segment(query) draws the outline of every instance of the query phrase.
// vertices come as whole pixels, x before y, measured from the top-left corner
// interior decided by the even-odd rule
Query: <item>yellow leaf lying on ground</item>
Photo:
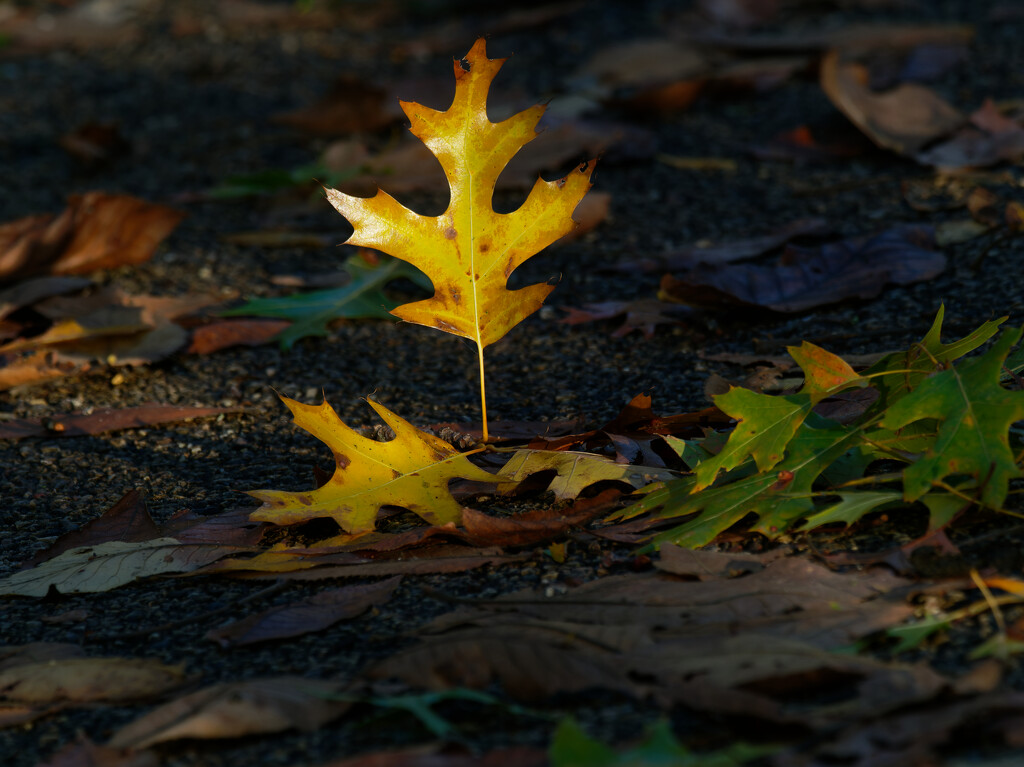
[[[607,480],[625,482],[637,488],[659,481],[665,481],[676,478],[678,474],[663,468],[649,467],[618,463],[608,458],[590,453],[540,450],[519,450],[498,473],[499,478],[508,484],[499,485],[499,492],[507,492],[529,475],[544,471],[554,470],[556,474],[547,487],[560,500],[574,498],[585,488],[598,482]]]
[[[509,214],[498,214],[491,207],[495,183],[512,156],[538,135],[535,129],[545,107],[537,105],[496,124],[487,118],[487,96],[490,84],[505,60],[487,58],[482,37],[462,61],[455,61],[456,93],[451,107],[443,112],[410,102],[401,102],[415,136],[419,137],[442,164],[451,190],[449,208],[439,217],[418,215],[381,190],[372,198],[353,197],[334,190],[326,190],[329,201],[355,228],[347,243],[376,248],[412,264],[429,276],[436,290],[432,298],[395,308],[392,313],[406,321],[436,328],[474,341],[478,350],[483,397],[483,350],[540,307],[553,287],[542,283],[510,292],[506,286],[510,274],[526,260],[576,227],[572,213],[588,189],[594,161],[588,162],[562,180],[547,182],[539,177],[521,208]],[[486,407],[483,403],[484,441],[487,437]]]
[[[381,442],[362,436],[343,423],[329,404],[306,405],[282,396],[298,425],[329,446],[335,455],[337,470],[329,481],[319,489],[308,492],[261,490],[248,493],[265,504],[251,515],[252,520],[288,525],[319,517],[332,517],[348,533],[372,530],[379,510],[385,505],[399,506],[412,511],[429,523],[438,525],[461,521],[461,509],[448,490],[448,482],[455,478],[497,483],[495,476],[471,463],[468,458],[442,439],[421,431],[377,402],[367,401],[395,433],[395,440]]]

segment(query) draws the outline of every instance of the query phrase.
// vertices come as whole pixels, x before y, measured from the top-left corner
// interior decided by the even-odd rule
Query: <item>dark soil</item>
[[[760,234],[799,217],[822,216],[846,236],[870,232],[903,222],[935,222],[945,215],[915,213],[902,199],[900,181],[930,175],[930,170],[877,150],[851,160],[812,165],[757,161],[745,150],[799,124],[835,120],[835,111],[811,77],[763,93],[701,98],[688,111],[654,117],[620,115],[648,132],[659,153],[736,159],[736,173],[685,171],[622,150],[610,152],[594,174],[595,188],[613,194],[612,217],[593,233],[535,256],[513,279],[519,284],[561,279],[545,308],[488,350],[488,393],[492,419],[531,420],[585,416],[592,425],[609,420],[633,395],[651,390],[659,414],[705,408],[703,385],[710,371],[737,378],[739,367],[701,361],[697,352],[750,351],[781,355],[785,345],[809,339],[841,354],[904,348],[924,333],[942,303],[950,338],[1002,315],[1024,322],[1020,240],[995,245],[985,237],[946,248],[950,268],[931,282],[887,289],[877,299],[826,307],[791,318],[760,312],[703,316],[645,337],[613,338],[611,321],[570,327],[558,322],[566,305],[653,296],[659,275],[606,273],[601,267],[695,243]],[[0,220],[61,209],[68,194],[103,188],[157,201],[178,201],[236,174],[310,163],[323,145],[267,121],[270,115],[308,104],[342,71],[372,78],[449,74],[451,57],[464,54],[490,21],[475,4],[424,3],[365,28],[224,31],[212,24],[201,35],[170,35],[170,10],[203,3],[146,5],[143,38],[88,52],[60,51],[0,60]],[[159,521],[184,508],[210,515],[251,502],[239,492],[252,488],[305,489],[314,466],[332,464],[327,449],[293,425],[276,392],[312,403],[323,392],[345,422],[358,427],[375,422],[362,397],[371,394],[415,424],[478,419],[475,352],[455,337],[406,325],[365,321],[342,323],[329,339],[306,339],[286,353],[273,346],[231,349],[203,357],[180,354],[155,365],[93,374],[0,393],[0,413],[26,417],[146,403],[243,406],[241,415],[91,437],[0,442],[0,567],[5,573],[55,539],[101,514],[131,488],[143,489]],[[86,633],[110,638],[88,645],[93,654],[153,657],[184,666],[205,683],[287,674],[324,678],[352,674],[406,644],[408,631],[450,608],[423,591],[486,597],[529,586],[574,583],[629,567],[629,550],[607,545],[574,550],[561,566],[539,550],[519,565],[441,576],[408,577],[390,602],[372,613],[316,634],[251,649],[222,650],[202,636],[224,616],[133,640],[118,635],[230,604],[235,618],[253,608],[237,603],[268,584],[215,578],[156,579],[100,594],[2,602],[2,643],[81,642]],[[281,294],[271,275],[336,269],[347,252],[240,248],[217,239],[226,233],[261,228],[273,213],[263,200],[178,202],[189,216],[147,264],[92,275],[97,282],[160,295],[220,290],[226,298]],[[490,38],[489,57],[511,56],[495,86],[557,99],[565,79],[590,53],[619,40],[659,34],[676,2],[591,3],[545,26]],[[938,84],[963,109],[1021,96],[1024,22],[992,22],[989,2],[951,0],[904,8],[821,10],[822,26],[881,21],[971,23],[978,29],[968,62]],[[246,740],[177,745],[161,749],[168,765],[312,765],[343,756],[428,740],[432,737],[408,716],[365,714],[317,731]],[[0,734],[0,752],[10,767],[33,765],[82,733],[101,743],[144,707],[75,708]],[[659,715],[655,708],[609,694],[551,703],[547,714],[573,712],[607,741],[633,737]],[[453,708],[450,713],[476,745],[548,744],[554,721]],[[133,149],[108,166],[86,172],[57,145],[59,136],[86,122],[117,122]],[[464,35],[450,48],[418,57],[393,55],[399,44],[426,37],[459,18]],[[678,733],[711,732],[702,745],[729,742],[731,726],[682,709],[674,715]],[[922,533],[920,519],[902,537],[876,525],[848,539],[862,547],[883,548]],[[1019,543],[1019,531],[964,550],[975,565]],[[325,202],[307,224],[345,239],[349,227]],[[294,583],[272,599],[286,602],[320,590],[324,585]],[[66,627],[40,618],[82,608],[89,619]],[[445,201],[411,196],[409,204],[436,215]],[[1006,199],[1024,200],[1019,184],[996,189]],[[962,663],[965,642],[939,663]],[[1011,557],[1003,572],[1019,575],[1019,558]],[[1013,521],[989,520],[997,530]]]

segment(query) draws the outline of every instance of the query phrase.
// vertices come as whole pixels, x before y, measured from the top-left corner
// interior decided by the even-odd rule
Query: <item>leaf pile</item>
[[[972,504],[1001,511],[1011,479],[1022,477],[1021,455],[1009,446],[1010,426],[1024,418],[1024,392],[1007,390],[1001,386],[1001,371],[1022,330],[1006,330],[985,354],[960,360],[995,335],[1001,321],[989,322],[961,341],[945,345],[940,339],[943,314],[941,310],[928,334],[908,352],[889,354],[859,375],[840,358],[809,343],[789,349],[805,373],[805,384],[798,393],[776,396],[736,388],[714,398],[719,408],[738,421],[724,445],[712,454],[701,440],[668,440],[694,472],[692,476],[650,489],[645,498],[622,512],[621,519],[651,512],[663,520],[698,514],[693,519],[657,536],[657,543],[671,542],[691,547],[703,545],[750,514],[757,517],[752,529],[774,539],[803,521],[805,530],[831,523],[851,524],[873,510],[919,502],[929,510],[932,531],[943,527]],[[846,392],[869,387],[878,394],[855,407],[856,416],[840,423],[822,414],[824,406]],[[885,460],[904,466],[899,472],[864,476],[873,463]]]

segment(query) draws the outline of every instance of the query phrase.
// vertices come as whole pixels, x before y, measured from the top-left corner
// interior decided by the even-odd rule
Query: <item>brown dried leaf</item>
[[[659,549],[660,557],[655,561],[655,565],[659,570],[676,575],[691,576],[702,581],[732,578],[760,571],[777,556],[695,550],[679,547],[668,543]]]
[[[710,67],[704,56],[692,46],[683,45],[664,38],[647,38],[631,40],[601,49],[570,78],[576,90],[583,90],[592,98],[635,110],[650,111],[665,113],[685,109],[698,97]]]
[[[781,767],[823,767],[840,763],[853,767],[875,767],[879,765],[921,765],[942,764],[950,746],[960,750],[977,739],[979,747],[992,750],[1000,742],[1012,748],[1020,746],[1020,726],[1024,712],[1024,696],[1017,691],[952,702],[944,706],[934,706],[901,714],[882,717],[865,724],[853,725],[806,753],[786,752],[775,761]]]
[[[396,576],[370,584],[362,584],[321,592],[304,600],[275,607],[210,631],[204,638],[217,642],[222,647],[227,648],[298,636],[322,630],[342,620],[356,617],[372,607],[387,601],[401,581],[401,576]]]
[[[81,528],[62,535],[49,546],[24,562],[24,566],[34,566],[71,549],[98,544],[109,541],[140,542],[159,537],[160,531],[150,515],[143,493],[136,489],[128,492],[122,498],[99,517],[88,522]]]
[[[350,133],[375,131],[400,120],[403,116],[396,99],[388,88],[375,85],[356,75],[342,75],[337,78],[325,95],[312,105],[286,113],[275,115],[271,118],[272,122],[288,126],[315,136],[336,136]]]
[[[101,192],[70,196],[68,207],[59,215],[37,215],[0,225],[0,284],[39,274],[72,274],[144,262],[150,258],[157,245],[171,233],[184,216],[180,211],[124,195],[114,195]]]
[[[624,671],[619,654],[605,650],[584,638],[557,627],[536,626],[520,623],[513,626],[471,627],[428,639],[373,666],[368,673],[371,678],[396,677],[411,685],[439,689],[456,687],[485,688],[494,680],[499,680],[509,694],[520,700],[540,701],[559,693],[580,692],[592,688],[602,688],[638,695],[641,687],[630,680]]]
[[[621,263],[615,267],[616,271],[638,271],[651,272],[667,270],[689,269],[701,264],[708,265],[726,264],[767,254],[798,238],[805,237],[819,237],[832,233],[833,227],[820,217],[794,220],[765,235],[725,242],[717,245],[693,246],[645,260]]]
[[[187,352],[204,355],[235,346],[257,346],[269,343],[293,323],[288,321],[269,319],[240,319],[238,320],[224,320],[194,328]]]
[[[924,164],[934,166],[945,171],[955,171],[971,168],[990,166],[1000,162],[1019,160],[1024,154],[1024,128],[1016,121],[1002,115],[990,98],[979,109],[970,116],[970,124],[962,128],[947,140],[915,155],[915,159]]]
[[[872,632],[905,619],[914,609],[903,600],[909,583],[885,571],[840,575],[800,557],[766,561],[764,569],[743,577],[696,582],[655,574],[609,576],[552,598],[528,589],[439,617],[424,629],[421,643],[377,665],[369,673],[374,677],[397,676],[407,683],[437,688],[459,685],[478,687],[497,679],[515,696],[535,700],[560,692],[576,692],[598,686],[641,696],[652,693],[664,703],[700,701],[701,707],[828,727],[839,721],[874,716],[880,711],[933,697],[947,682],[925,666],[906,667],[830,652]],[[803,704],[791,706],[795,688],[803,688],[808,696],[838,694],[837,679],[850,681],[844,702],[810,710]]]
[[[718,267],[698,266],[679,278],[666,274],[662,281],[659,297],[691,305],[717,308],[741,305],[762,307],[779,312],[797,312],[851,298],[869,298],[878,294],[887,283],[905,284],[932,278],[944,270],[946,263],[945,255],[935,249],[934,233],[926,226],[900,225],[874,236],[853,238],[812,249],[790,245],[774,265],[735,264]]]
[[[186,680],[182,667],[171,667],[152,660],[121,658],[63,658],[11,666],[0,671],[0,701],[38,705],[57,703],[123,703],[154,698],[181,685]]]
[[[0,35],[10,38],[10,44],[2,50],[3,56],[24,56],[57,49],[71,48],[77,50],[84,50],[114,46],[137,40],[141,35],[139,24],[131,5],[116,3],[81,3],[56,13],[53,9],[25,10],[6,18],[0,24]]]
[[[77,160],[90,167],[110,162],[119,154],[130,152],[131,146],[121,134],[116,123],[105,123],[89,122],[60,137],[58,141],[60,146]]]
[[[616,507],[623,492],[615,489],[608,489],[590,499],[579,499],[566,509],[547,508],[506,517],[495,517],[470,509],[465,509],[462,520],[467,540],[476,546],[516,546],[535,545],[564,537],[569,530],[586,524]]]
[[[0,390],[4,390],[86,372],[92,367],[89,362],[70,359],[51,350],[41,350],[22,355],[12,354],[8,355],[0,354]]]
[[[831,102],[880,147],[904,154],[914,154],[931,142],[951,134],[966,122],[964,115],[939,96],[936,92],[924,86],[912,83],[905,83],[882,93],[872,92],[868,85],[868,70],[864,65],[851,59],[839,50],[833,50],[826,55],[821,65],[821,85]]]
[[[206,739],[241,737],[247,735],[275,733],[291,729],[312,731],[341,716],[351,707],[351,702],[328,699],[346,693],[346,684],[296,677],[276,677],[249,681],[217,684],[179,698],[159,707],[117,731],[108,743],[109,747],[140,749],[159,743],[189,738]]]
[[[646,339],[653,338],[658,325],[670,325],[674,326],[683,324],[682,318],[671,314],[687,313],[686,308],[676,304],[653,299],[639,299],[631,301],[614,301],[585,304],[582,308],[564,307],[570,314],[560,320],[563,324],[574,325],[615,318],[625,315],[623,322],[611,335],[615,337],[622,337],[634,331],[641,331]]]
[[[36,767],[160,767],[160,758],[150,751],[119,750],[97,745],[80,733],[77,740],[63,747],[48,760],[40,763]]]
[[[110,541],[86,547],[71,549],[30,569],[18,571],[0,580],[0,594],[43,597],[53,588],[59,593],[93,593],[107,591],[138,579],[160,574],[189,572],[226,556],[239,553],[239,547],[208,544],[185,544],[167,537],[138,542]]]
[[[0,439],[21,439],[31,437],[77,437],[176,422],[240,411],[240,408],[190,407],[153,404],[134,407],[114,409],[99,409],[87,414],[57,414],[40,418],[12,419],[0,422]]]
[[[51,276],[30,279],[0,291],[0,319],[14,311],[25,306],[30,306],[40,300],[80,290],[92,284],[89,279],[78,277],[66,277]]]

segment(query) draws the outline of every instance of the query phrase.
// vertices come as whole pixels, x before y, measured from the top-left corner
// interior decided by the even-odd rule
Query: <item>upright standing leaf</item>
[[[345,531],[352,533],[372,530],[379,509],[387,504],[409,509],[428,522],[440,525],[461,520],[461,509],[448,490],[448,482],[455,477],[484,482],[498,482],[496,477],[471,463],[466,456],[438,437],[421,431],[380,404],[371,400],[369,404],[395,432],[394,440],[381,442],[362,436],[342,422],[326,400],[319,405],[307,405],[282,397],[298,425],[329,446],[334,453],[337,469],[331,479],[320,488],[307,492],[263,490],[249,492],[265,504],[251,515],[251,519],[285,525],[320,517],[333,517]]]
[[[593,160],[560,181],[548,182],[538,178],[522,207],[509,214],[498,214],[491,207],[495,183],[503,168],[524,145],[536,137],[536,126],[545,108],[537,105],[498,123],[489,122],[486,105],[489,86],[505,60],[486,58],[485,42],[481,37],[463,61],[455,61],[456,92],[452,105],[444,112],[410,102],[400,102],[414,133],[441,162],[452,193],[447,211],[435,218],[416,214],[381,190],[372,198],[353,197],[334,190],[326,190],[329,201],[355,227],[348,243],[375,248],[408,262],[430,276],[436,290],[432,298],[395,308],[392,313],[407,321],[436,328],[472,340],[478,348],[485,441],[487,430],[483,377],[483,348],[503,337],[513,327],[540,307],[553,286],[538,284],[511,292],[506,286],[512,272],[533,255],[577,226],[570,215],[589,188]]]

